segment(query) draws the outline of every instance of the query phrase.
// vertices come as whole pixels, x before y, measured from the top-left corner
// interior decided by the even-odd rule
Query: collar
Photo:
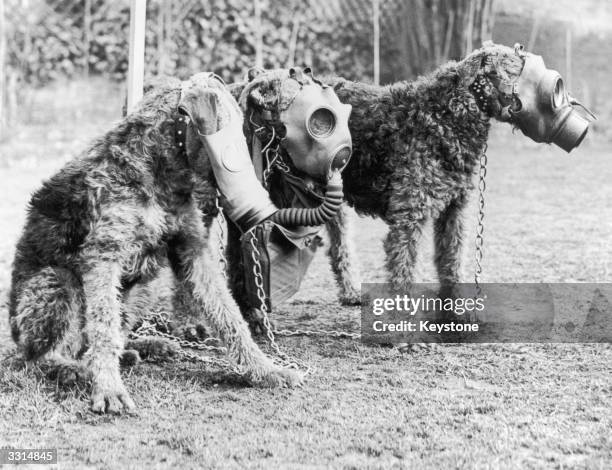
[[[479,109],[488,115],[491,114],[490,98],[491,91],[494,85],[488,76],[483,73],[480,73],[469,87],[469,89],[475,98]]]
[[[178,148],[180,156],[186,156],[187,149],[186,148],[186,140],[187,128],[190,122],[190,118],[186,115],[180,114],[178,118],[175,121],[175,144]]]

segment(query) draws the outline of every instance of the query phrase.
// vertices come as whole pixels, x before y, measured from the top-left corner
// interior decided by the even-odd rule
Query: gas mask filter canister
[[[547,69],[541,56],[523,52],[522,47],[517,45],[514,50],[524,59],[524,66],[518,79],[513,86],[512,93],[519,103],[516,110],[510,109],[511,121],[517,125],[525,135],[537,142],[554,143],[567,152],[569,152],[580,144],[586,135],[590,121],[575,110],[574,105],[579,105],[594,119],[593,114],[579,102],[570,96],[565,88],[563,79],[559,73],[551,69]]]

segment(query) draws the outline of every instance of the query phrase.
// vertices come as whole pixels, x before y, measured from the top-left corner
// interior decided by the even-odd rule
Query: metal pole
[[[0,138],[2,135],[7,121],[5,104],[6,98],[6,78],[7,72],[6,59],[6,37],[5,6],[4,0],[0,0]]]
[[[373,37],[374,75],[374,84],[379,86],[380,80],[380,19],[379,21],[380,0],[373,0],[373,33],[374,39]]]
[[[260,0],[254,0],[255,29],[256,41],[256,67],[263,68],[263,35],[262,26],[261,9]]]
[[[130,14],[129,53],[129,59],[127,101],[127,109],[128,113],[132,111],[137,103],[142,99],[144,82],[145,33],[146,11],[146,0],[131,0]]]

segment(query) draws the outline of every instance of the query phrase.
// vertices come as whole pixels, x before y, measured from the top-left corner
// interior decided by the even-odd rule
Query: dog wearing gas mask
[[[486,147],[491,120],[510,123],[536,142],[555,143],[568,152],[580,144],[588,129],[588,121],[573,108],[578,102],[569,96],[558,73],[547,69],[539,56],[528,54],[518,45],[513,48],[487,43],[460,62],[449,62],[432,73],[413,82],[402,82],[382,87],[347,81],[338,77],[325,78],[324,82],[332,85],[341,102],[353,106],[349,126],[353,141],[353,155],[343,172],[345,200],[360,214],[382,218],[390,227],[384,244],[389,280],[395,289],[409,290],[413,282],[419,241],[427,219],[434,220],[435,261],[443,297],[453,296],[455,286],[461,279],[461,255],[464,235],[463,214],[474,187],[473,178]],[[331,263],[339,284],[346,292],[358,292],[355,271],[355,252],[351,244],[344,211],[326,224],[330,235]],[[245,84],[234,85],[235,96],[244,90]],[[275,89],[273,81],[267,88]]]
[[[220,80],[211,74],[198,74],[187,82],[171,81],[150,91],[136,110],[93,144],[85,154],[69,163],[35,192],[30,201],[25,228],[17,246],[13,268],[9,307],[12,336],[27,360],[36,360],[54,367],[59,379],[79,377],[92,380],[92,410],[96,412],[117,412],[134,409],[134,403],[120,378],[119,361],[126,348],[126,336],[142,319],[132,315],[139,310],[126,308],[132,289],[158,275],[161,268],[168,263],[180,285],[198,311],[199,320],[209,326],[227,345],[229,358],[239,365],[253,383],[266,386],[297,385],[302,379],[296,372],[278,367],[255,344],[226,283],[219,263],[210,252],[207,242],[212,221],[217,212],[216,201],[218,185],[214,174],[219,164],[238,170],[250,158],[241,132],[242,116],[237,104]],[[237,136],[228,131],[238,127]]]
[[[401,82],[386,86],[375,86],[336,78],[328,79],[342,102],[353,106],[349,125],[353,139],[353,155],[343,173],[345,199],[358,213],[383,219],[390,228],[384,244],[389,280],[394,288],[408,291],[413,282],[419,240],[427,219],[434,220],[435,261],[443,298],[454,295],[454,287],[460,280],[461,256],[464,234],[463,215],[474,186],[473,181],[481,157],[486,150],[489,130],[492,120],[510,123],[536,142],[555,143],[568,152],[581,143],[590,123],[573,108],[578,102],[569,96],[558,73],[546,68],[541,57],[527,53],[518,45],[511,48],[489,42],[459,62],[452,61],[413,82]],[[341,240],[347,235],[340,224],[328,224],[334,232],[331,240]]]
[[[341,198],[326,206],[330,184],[336,181],[335,195],[341,196],[342,185],[340,175],[350,158],[352,151],[348,121],[350,106],[340,103],[332,88],[315,78],[309,68],[295,68],[269,71],[254,68],[249,71],[247,82],[228,86],[238,100],[245,116],[243,128],[260,182],[267,190],[276,206],[284,208],[292,216],[283,220],[273,220],[256,229],[258,247],[255,253],[249,243],[245,243],[245,229],[229,224],[228,259],[228,271],[233,292],[241,308],[256,330],[261,328],[262,293],[266,299],[264,309],[269,310],[295,293],[320,241],[319,233],[324,226],[335,225],[329,233],[347,232],[346,208]],[[341,239],[333,239],[329,253],[332,267],[337,276],[340,301],[344,304],[357,304],[360,299],[358,271],[347,255],[351,250],[351,240],[346,236]],[[254,269],[263,273],[261,282],[263,289],[259,289],[254,274]],[[317,217],[304,217],[302,213],[318,211]],[[253,255],[259,258],[254,266]]]

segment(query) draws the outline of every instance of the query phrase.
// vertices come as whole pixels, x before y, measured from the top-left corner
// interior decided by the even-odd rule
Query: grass
[[[609,468],[612,464],[612,348],[601,344],[479,345],[445,345],[404,355],[391,348],[365,346],[356,341],[321,338],[281,338],[281,349],[311,364],[314,369],[302,388],[294,390],[262,390],[249,387],[227,372],[189,363],[142,364],[124,373],[124,380],[138,406],[137,416],[96,416],[88,410],[87,390],[61,388],[15,356],[9,335],[6,307],[1,305],[0,324],[0,445],[58,448],[61,468],[244,468],[584,468]],[[555,149],[528,144],[525,138],[500,132],[490,146],[487,185],[484,281],[610,282],[612,253],[612,162],[605,146],[585,146],[569,156]],[[318,255],[299,295],[275,313],[278,325],[359,329],[359,308],[339,307],[327,259]],[[7,296],[13,247],[24,221],[24,207],[30,192],[59,166],[57,159],[41,159],[34,165],[6,164],[0,171],[4,191],[0,208],[0,295]],[[385,279],[381,242],[386,230],[380,222],[354,217],[363,281],[381,281]],[[432,281],[431,239],[424,240],[419,280]],[[473,263],[472,234],[466,256],[467,279]],[[473,209],[468,224],[473,235],[475,221]]]

